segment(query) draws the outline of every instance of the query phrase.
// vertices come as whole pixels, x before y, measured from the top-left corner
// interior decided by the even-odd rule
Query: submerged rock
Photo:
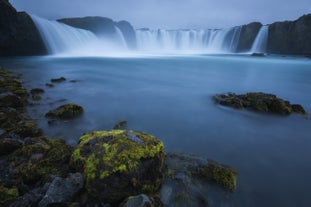
[[[155,137],[147,134],[134,131],[118,130],[110,131],[97,131],[86,134],[80,138],[79,143],[72,156],[71,161],[71,166],[84,174],[86,181],[86,188],[89,194],[97,199],[106,201],[112,203],[120,201],[131,195],[136,195],[142,193],[153,193],[157,191],[162,182],[162,170],[164,163],[165,152],[163,143]]]
[[[260,92],[252,92],[241,95],[237,95],[234,93],[218,94],[213,96],[213,100],[217,103],[221,105],[227,106],[238,109],[243,109],[243,108],[255,110],[255,111],[275,113],[283,115],[288,115],[293,112],[302,114],[306,114],[306,112],[302,106],[298,104],[290,104],[290,102],[279,98],[272,94],[268,94]]]
[[[52,84],[53,83],[57,83],[61,82],[66,81],[66,78],[62,77],[58,78],[51,79]]]
[[[112,128],[115,129],[124,129],[127,125],[127,121],[124,120],[119,122]]]
[[[83,108],[80,106],[76,104],[65,104],[53,110],[52,110],[45,114],[46,117],[57,118],[64,119],[68,119],[73,118],[83,113]]]
[[[265,57],[265,54],[263,53],[252,53],[251,56],[258,57]]]
[[[33,95],[37,94],[41,94],[45,92],[43,89],[39,88],[33,88],[35,89],[31,89],[30,93]]]

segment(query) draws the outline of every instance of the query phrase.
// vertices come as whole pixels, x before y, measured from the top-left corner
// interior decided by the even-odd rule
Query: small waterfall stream
[[[253,53],[265,53],[266,51],[268,37],[268,33],[269,29],[268,25],[263,25],[265,26],[262,26],[258,33],[254,42],[252,46],[251,51]]]

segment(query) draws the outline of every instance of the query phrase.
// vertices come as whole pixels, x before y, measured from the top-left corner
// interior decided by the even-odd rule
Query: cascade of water
[[[121,43],[121,47],[125,48],[127,49],[128,47],[126,41],[122,32],[116,25],[115,27],[117,35],[116,40],[116,41]]]
[[[235,27],[230,29],[206,30],[158,30],[140,29],[136,30],[136,33],[138,50],[144,51],[155,52],[192,52],[190,51],[199,52],[224,53],[235,52],[238,42],[240,35],[241,27]]]
[[[86,30],[74,28],[72,27],[56,21],[51,21],[35,16],[31,16],[33,21],[38,29],[48,51],[48,53],[53,54],[64,52],[82,46],[87,42],[93,41],[98,38],[91,32]]]
[[[269,28],[268,25],[265,25],[260,28],[260,29],[252,46],[251,51],[253,53],[265,53],[266,51],[268,36],[268,32]]]
[[[127,44],[125,39],[121,31],[118,27],[115,27],[116,34],[110,38],[98,37],[93,33],[87,30],[80,29],[72,27],[62,23],[55,21],[51,21],[35,16],[31,16],[35,24],[38,29],[45,44],[49,54],[76,55],[105,55],[112,52],[123,52],[127,51]]]

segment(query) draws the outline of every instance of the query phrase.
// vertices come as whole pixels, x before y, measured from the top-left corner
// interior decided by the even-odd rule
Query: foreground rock
[[[230,203],[228,191],[233,191],[236,187],[236,181],[237,171],[234,169],[228,166],[220,164],[212,160],[193,155],[178,153],[169,153],[166,157],[166,169],[165,178],[160,191],[160,197],[165,207],[166,206],[172,206],[189,207],[187,206],[205,207],[209,206],[209,203],[214,203],[214,206],[227,206],[226,204]],[[222,199],[214,201],[213,195],[216,195]]]
[[[97,131],[86,134],[80,138],[79,143],[72,156],[71,162],[73,167],[84,174],[86,178],[86,189],[90,195],[98,199],[106,202],[113,203],[121,201],[129,196],[144,193],[156,193],[162,182],[162,172],[165,156],[163,143],[159,140],[152,136],[147,134],[133,131],[119,130],[114,130],[110,131]]]
[[[217,103],[221,105],[228,106],[237,109],[244,109],[244,108],[262,112],[273,113],[284,115],[288,115],[292,113],[298,113],[304,115],[307,113],[302,106],[298,104],[290,104],[290,102],[282,99],[272,94],[268,94],[260,92],[252,92],[241,95],[237,95],[234,93],[218,94],[213,96],[213,100]]]
[[[67,119],[73,118],[78,116],[82,114],[83,112],[83,108],[80,106],[76,104],[66,104],[59,107],[48,112],[45,116],[48,117],[52,118]]]

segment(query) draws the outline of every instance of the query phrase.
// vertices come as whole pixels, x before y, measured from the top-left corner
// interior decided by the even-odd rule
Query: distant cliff
[[[267,53],[280,54],[305,55],[311,55],[311,14],[307,14],[309,15],[305,15],[294,21],[290,21],[278,22],[269,25],[269,33],[267,49]]]
[[[40,35],[35,26],[29,15],[24,12],[17,12],[11,5],[7,0],[0,0],[0,56],[18,56],[41,55],[46,54],[46,49]]]
[[[116,27],[120,29],[130,49],[131,48],[135,48],[136,44],[136,38],[135,31],[131,24],[129,22],[125,21],[115,22],[111,19],[104,17],[84,17],[82,18],[67,18],[58,20],[58,21],[73,27],[84,29],[91,31],[95,34],[100,37],[105,37],[109,38],[115,36],[117,32]]]
[[[251,48],[254,41],[262,25],[262,24],[258,22],[255,22],[245,25],[242,26],[239,41],[237,47],[237,52],[248,52]]]

